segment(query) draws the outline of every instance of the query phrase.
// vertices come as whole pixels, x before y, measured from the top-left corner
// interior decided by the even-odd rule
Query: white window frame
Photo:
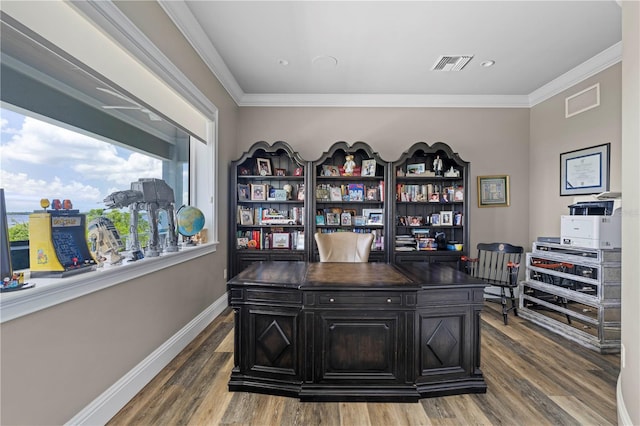
[[[190,203],[203,211],[207,225],[207,243],[154,258],[148,258],[116,267],[90,272],[67,278],[39,279],[35,288],[25,291],[0,294],[0,323],[18,318],[143,276],[215,252],[218,244],[217,161],[217,108],[134,26],[124,16],[111,2],[82,2],[85,6],[95,9],[104,20],[103,29],[119,40],[130,51],[122,53],[114,52],[122,57],[130,56],[133,51],[137,59],[162,78],[154,82],[151,89],[147,88],[143,95],[148,95],[164,85],[168,94],[173,89],[172,94],[179,93],[181,107],[160,105],[155,102],[148,102],[170,118],[175,110],[175,122],[184,124],[187,131],[204,141],[190,143]],[[71,26],[73,20],[76,25],[98,25],[87,20],[77,21],[80,15],[73,11],[73,5],[66,2],[44,3],[48,11],[35,11],[20,2],[12,2],[5,12],[62,49],[72,53],[78,40],[69,40],[59,31],[59,27]],[[96,70],[116,82],[118,78],[109,74],[106,70]],[[110,42],[95,29],[96,35],[102,43]],[[93,65],[83,61],[82,52],[78,51],[77,60],[89,66]],[[126,69],[131,82],[131,67],[120,66],[120,69]],[[97,41],[92,46],[92,51],[100,51]],[[44,12],[49,19],[42,21],[40,17]],[[185,114],[185,110],[192,111],[191,116]],[[198,127],[189,131],[191,125]],[[104,47],[113,49],[113,44]],[[91,45],[91,40],[85,42]],[[135,94],[135,90],[128,91]]]

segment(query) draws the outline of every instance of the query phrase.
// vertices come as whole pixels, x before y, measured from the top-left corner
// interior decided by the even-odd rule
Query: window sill
[[[0,324],[45,309],[143,276],[211,253],[216,251],[217,243],[209,243],[197,246],[182,248],[179,252],[163,254],[159,257],[143,259],[135,262],[131,262],[118,266],[112,266],[66,278],[37,278],[29,279],[28,282],[37,284],[34,288],[0,294]]]

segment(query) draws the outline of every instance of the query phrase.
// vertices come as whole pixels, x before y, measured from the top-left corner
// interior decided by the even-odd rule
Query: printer
[[[567,246],[597,249],[608,249],[621,248],[621,193],[603,193],[589,199],[582,197],[576,198],[573,204],[569,206],[570,214],[561,216],[561,234],[560,243]]]

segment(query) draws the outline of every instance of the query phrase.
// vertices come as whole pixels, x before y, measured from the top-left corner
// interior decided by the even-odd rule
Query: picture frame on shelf
[[[416,216],[412,216],[408,217],[407,224],[407,226],[420,226],[424,225],[422,216],[418,216],[420,215]]]
[[[304,201],[305,197],[305,188],[304,183],[302,183],[297,185],[297,190],[296,188],[297,193],[296,197],[298,201]]]
[[[246,237],[237,237],[237,241],[236,245],[237,249],[248,249],[249,245],[249,239]]]
[[[417,163],[413,164],[407,164],[407,175],[413,175],[424,174],[426,170],[426,166],[425,163]]]
[[[609,190],[610,160],[610,143],[609,143],[566,152],[560,154],[560,196],[568,196],[594,194],[605,192]]]
[[[452,226],[453,224],[453,212],[451,211],[441,211],[440,214],[440,226]]]
[[[382,212],[378,213],[377,212],[375,213],[370,213],[368,217],[367,224],[368,225],[375,225],[382,226],[383,224],[383,214]]]
[[[251,194],[251,200],[260,201],[266,201],[267,195],[267,185],[263,184],[250,184]]]
[[[440,213],[432,213],[430,217],[430,222],[431,226],[440,226]]]
[[[332,186],[330,189],[330,200],[333,201],[343,201],[341,188],[338,186]]]
[[[338,166],[332,165],[323,165],[323,175],[326,176],[340,176],[340,171]]]
[[[379,187],[375,186],[376,187],[367,187],[366,192],[366,200],[369,201],[375,201],[379,200]]]
[[[361,174],[363,176],[375,176],[376,174],[376,168],[377,164],[375,159],[364,159],[363,161],[362,159]]]
[[[341,225],[344,226],[351,226],[352,224],[352,217],[350,213],[348,212],[342,212],[340,216],[341,220]]]
[[[331,226],[340,225],[340,214],[336,213],[326,213],[326,225]]]
[[[275,176],[279,176],[282,177],[287,175],[286,173],[286,169],[280,168],[276,168],[275,171]]]
[[[353,217],[353,222],[355,226],[366,226],[366,222],[367,218],[363,215],[357,215]]]
[[[274,232],[272,235],[272,248],[275,249],[288,249],[290,246],[290,234],[288,233],[282,233]]]
[[[460,212],[455,212],[454,215],[454,220],[453,225],[456,226],[462,226],[462,224],[463,214]]]
[[[457,202],[461,202],[464,201],[464,188],[462,187],[456,187],[455,189],[454,187],[454,192],[453,201]]]
[[[250,170],[249,168],[240,166],[238,169],[238,174],[242,176],[246,176],[250,175]]]
[[[257,175],[266,176],[271,176],[272,174],[271,162],[270,159],[266,158],[256,158],[256,161]]]
[[[322,226],[326,223],[324,214],[316,214],[316,225],[318,225]]]
[[[294,170],[294,176],[303,176],[303,168],[301,167],[296,167]]]
[[[250,199],[250,188],[248,184],[239,184],[237,185],[238,197],[238,201],[249,201]]]
[[[478,207],[507,207],[510,205],[509,184],[509,175],[493,175],[489,176],[477,176],[478,192]]]
[[[241,209],[240,212],[240,224],[243,225],[252,225],[254,224],[253,217],[253,211],[248,209]]]

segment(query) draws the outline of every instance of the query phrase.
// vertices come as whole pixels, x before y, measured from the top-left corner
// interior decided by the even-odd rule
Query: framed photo
[[[271,176],[272,174],[271,163],[270,159],[264,158],[257,158],[256,161],[256,165],[258,173],[256,174],[263,176]]]
[[[338,166],[330,165],[323,165],[323,175],[326,176],[340,176],[340,172]]]
[[[277,249],[288,249],[289,247],[289,240],[290,234],[288,233],[273,233],[272,236],[272,248]]]
[[[407,167],[407,175],[420,174],[424,174],[426,170],[426,168],[425,163],[418,163],[416,164],[408,164]]]
[[[352,217],[350,213],[348,212],[342,212],[341,215],[341,225],[344,226],[351,226],[352,222]]]
[[[440,226],[440,213],[433,213],[432,215],[431,213],[431,218],[430,223],[431,221],[431,226]]]
[[[336,213],[326,213],[326,225],[340,225],[340,214]]]
[[[462,225],[462,221],[463,215],[461,212],[455,212],[454,217],[454,226],[460,226]]]
[[[294,176],[303,176],[303,169],[302,167],[298,167],[294,169]]]
[[[453,224],[453,219],[454,213],[451,211],[441,211],[440,214],[440,225],[443,226],[452,226]]]
[[[376,160],[374,159],[366,159],[362,161],[361,171],[361,175],[364,176],[375,176],[376,170]]]
[[[325,216],[322,214],[317,214],[316,217],[316,225],[325,225]]]
[[[286,176],[286,170],[281,168],[276,168],[275,171],[275,175],[278,176]]]
[[[366,220],[367,225],[383,225],[383,209],[375,208],[377,209],[362,209],[362,213]]]
[[[374,201],[378,200],[379,196],[378,198],[379,189],[376,185],[371,187],[367,187],[366,192],[366,200]]]
[[[241,201],[246,201],[250,200],[250,188],[248,184],[238,184],[238,200]]]
[[[243,225],[253,225],[253,212],[250,210],[246,210],[244,209],[240,211],[240,224]]]
[[[249,168],[245,167],[239,167],[239,174],[244,176],[249,175],[250,175],[250,171]]]
[[[305,188],[303,183],[297,185],[297,200],[300,201],[304,201],[305,197]]]
[[[251,191],[251,200],[266,200],[267,196],[267,192],[266,185],[264,184],[252,184],[250,185]]]
[[[509,175],[495,175],[491,176],[477,176],[478,190],[478,207],[507,207],[510,205],[509,186]]]
[[[341,188],[336,186],[332,186],[330,189],[330,200],[333,201],[342,201],[342,195]]]
[[[583,149],[562,153],[560,155],[560,196],[567,196],[602,193],[609,190],[610,144],[605,144]]]
[[[419,226],[423,225],[423,223],[422,216],[409,216],[408,219],[408,226]]]
[[[463,187],[457,187],[454,189],[454,193],[453,200],[457,202],[460,201],[464,201],[464,191]]]

